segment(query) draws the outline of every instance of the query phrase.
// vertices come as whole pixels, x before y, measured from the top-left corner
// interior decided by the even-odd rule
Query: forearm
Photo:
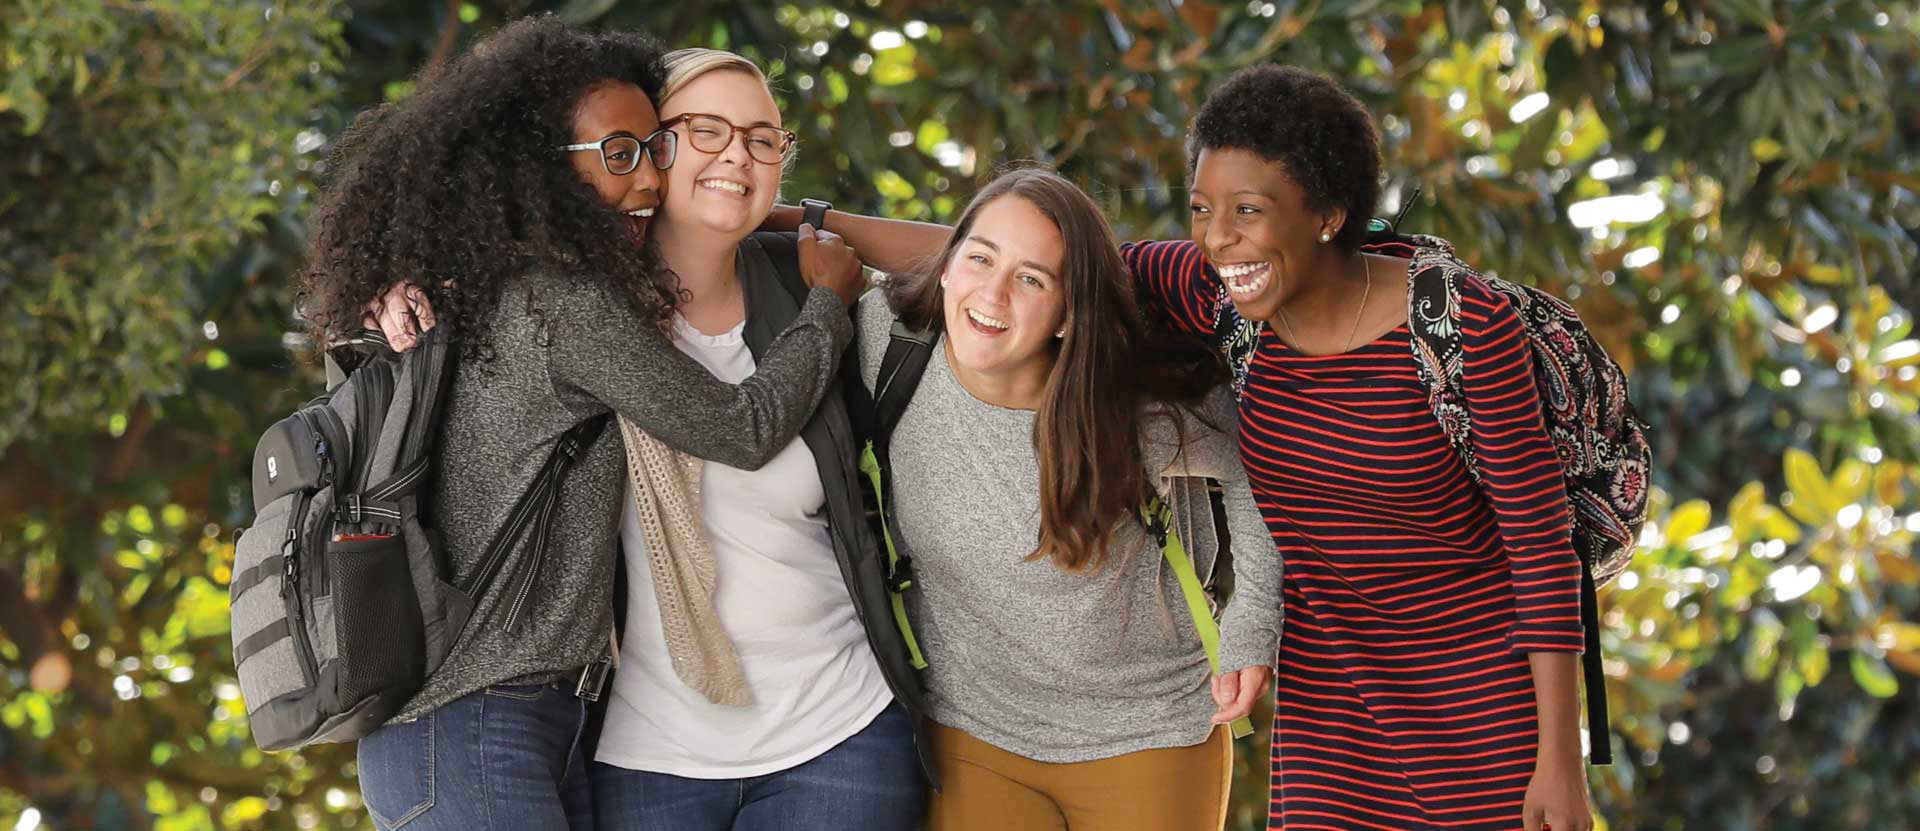
[[[883,218],[830,210],[823,221],[826,229],[843,237],[867,264],[883,272],[896,273],[913,268],[926,258],[938,255],[952,230],[948,226],[914,221]],[[802,209],[796,206],[776,205],[762,226],[762,230],[795,231],[802,221]]]
[[[1190,418],[1185,459],[1192,466],[1191,473],[1216,480],[1220,484],[1228,536],[1233,548],[1234,592],[1221,618],[1223,670],[1258,665],[1274,665],[1283,619],[1282,583],[1283,565],[1250,484],[1239,453],[1237,410],[1230,392],[1224,386],[1210,396],[1196,418]]]
[[[1283,587],[1284,565],[1243,471],[1235,463],[1234,470],[1221,478],[1225,510],[1233,551],[1234,591],[1222,616],[1222,668],[1236,669],[1256,665],[1274,666],[1284,619]]]
[[[1535,651],[1527,654],[1535,689],[1539,729],[1539,743],[1536,763],[1538,767],[1554,766],[1566,770],[1578,770],[1581,760],[1578,714],[1577,671],[1578,653],[1559,651]]]
[[[835,373],[839,355],[852,333],[846,312],[830,291],[812,290],[799,318],[770,345],[753,375],[736,385],[721,381],[662,337],[634,326],[576,326],[549,349],[550,373],[558,387],[573,388],[623,415],[676,450],[739,468],[757,469],[789,443],[811,415]]]

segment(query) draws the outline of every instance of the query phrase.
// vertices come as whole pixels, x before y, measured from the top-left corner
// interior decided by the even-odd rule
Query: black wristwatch
[[[824,228],[825,215],[832,207],[831,202],[810,198],[803,198],[800,202],[803,212],[803,224],[810,225],[817,230]]]

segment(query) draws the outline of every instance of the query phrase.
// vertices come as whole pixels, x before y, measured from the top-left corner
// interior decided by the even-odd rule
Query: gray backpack
[[[292,750],[310,744],[359,740],[400,710],[446,657],[472,612],[475,599],[497,579],[506,555],[530,526],[537,548],[543,548],[553,500],[568,466],[606,425],[600,417],[571,429],[493,539],[476,573],[454,585],[431,520],[431,465],[457,359],[457,345],[432,330],[413,351],[395,355],[376,331],[362,334],[370,354],[335,351],[342,365],[352,367],[345,380],[270,428],[256,445],[252,483],[256,520],[237,540],[230,595],[234,658],[254,740],[264,750]],[[537,553],[508,585],[523,598],[536,576]]]

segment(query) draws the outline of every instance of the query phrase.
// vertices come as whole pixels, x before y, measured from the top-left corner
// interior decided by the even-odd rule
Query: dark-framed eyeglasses
[[[572,152],[593,150],[600,153],[604,166],[608,173],[617,176],[629,175],[638,167],[642,155],[647,156],[656,170],[665,171],[674,164],[677,146],[677,134],[664,126],[642,139],[623,132],[610,135],[594,142],[563,145],[557,149]]]
[[[793,132],[768,125],[745,127],[736,126],[721,116],[698,113],[686,113],[669,118],[661,123],[664,130],[684,123],[689,141],[696,150],[707,153],[721,153],[728,147],[736,134],[740,135],[750,156],[756,161],[766,164],[781,164],[798,139]]]

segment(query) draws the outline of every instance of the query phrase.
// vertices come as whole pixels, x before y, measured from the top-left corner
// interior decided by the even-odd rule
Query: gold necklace
[[[1370,297],[1371,281],[1370,257],[1362,253],[1365,284],[1361,301],[1356,311],[1354,321],[1342,352],[1350,352],[1364,314],[1367,302]],[[1301,342],[1291,325],[1290,321],[1283,309],[1276,309],[1279,313],[1282,324],[1286,327],[1290,341],[1298,348]]]

